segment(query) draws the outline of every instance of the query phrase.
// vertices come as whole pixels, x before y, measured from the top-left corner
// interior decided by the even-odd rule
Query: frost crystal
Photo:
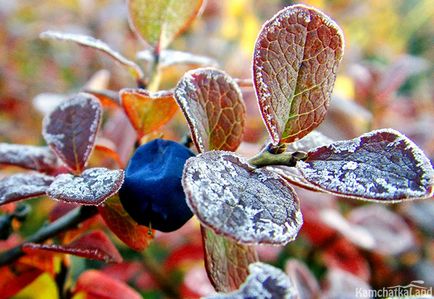
[[[44,194],[48,187],[52,182],[54,178],[52,177],[37,173],[28,173],[24,174],[17,174],[6,177],[0,180],[0,205],[19,200],[26,199],[39,196]]]
[[[76,176],[69,174],[62,174],[56,177],[54,181],[47,190],[47,194],[51,197],[55,199],[86,205],[98,205],[119,190],[123,182],[124,174],[122,170],[111,170],[104,168],[91,168],[84,171],[80,176]]]
[[[213,151],[204,153],[196,157],[190,158],[185,165],[183,177],[183,186],[187,196],[187,202],[192,210],[205,225],[210,227],[218,234],[222,234],[242,243],[251,244],[263,243],[274,244],[285,244],[293,240],[302,224],[302,218],[297,197],[291,186],[282,178],[276,174],[266,169],[256,169],[250,166],[245,159],[238,157],[231,152]]]
[[[307,162],[298,162],[297,167],[304,177],[308,181],[324,191],[334,193],[338,195],[370,200],[386,200],[390,202],[412,199],[425,198],[431,196],[433,188],[434,172],[429,160],[417,146],[405,136],[396,131],[389,129],[382,129],[365,134],[352,140],[335,142],[327,146],[319,147],[309,152]]]
[[[249,271],[250,273],[247,279],[240,287],[238,291],[226,294],[220,293],[213,295],[207,296],[206,299],[234,299],[257,298],[269,299],[278,298],[292,299],[299,298],[298,294],[288,276],[281,270],[272,266],[259,262],[257,262],[249,265]]]
[[[48,147],[42,146],[19,145],[13,144],[0,143],[0,164],[6,164],[20,166],[25,168],[44,172],[56,168],[57,164],[57,157]]]

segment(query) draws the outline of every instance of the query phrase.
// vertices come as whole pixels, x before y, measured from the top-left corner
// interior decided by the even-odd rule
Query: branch
[[[290,153],[285,151],[287,146],[283,145],[277,146],[278,147],[269,145],[263,149],[260,153],[249,160],[248,163],[258,168],[267,166],[272,165],[281,165],[285,166],[294,167],[298,161],[303,161],[307,159],[307,153],[299,151],[294,152]]]
[[[21,257],[25,254],[22,249],[23,244],[31,242],[32,243],[41,243],[63,232],[75,227],[82,222],[92,217],[98,213],[97,208],[92,206],[82,206],[75,209],[48,225],[41,228],[34,234],[27,239],[27,240],[5,252],[0,255],[0,267],[11,263]]]

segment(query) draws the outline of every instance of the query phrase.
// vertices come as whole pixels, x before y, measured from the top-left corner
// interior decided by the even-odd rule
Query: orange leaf
[[[106,200],[103,206],[98,207],[100,213],[107,225],[115,235],[131,248],[137,251],[142,251],[148,246],[154,235],[154,231],[147,227],[137,224],[124,209],[117,195],[116,195]]]
[[[172,92],[167,91],[151,92],[141,89],[124,89],[120,91],[121,103],[134,128],[135,128],[139,136],[141,137],[158,129],[170,121],[177,111],[177,105],[173,97]]]
[[[77,281],[76,287],[74,293],[83,292],[85,293],[87,299],[116,299],[121,298],[138,299],[142,299],[141,295],[134,290],[125,283],[118,280],[112,278],[102,272],[94,270],[88,270],[80,275]]]

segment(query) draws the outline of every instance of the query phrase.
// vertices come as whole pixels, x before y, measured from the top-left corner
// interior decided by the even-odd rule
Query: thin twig
[[[22,248],[23,244],[28,243],[40,243],[57,235],[65,231],[75,227],[82,222],[92,217],[98,213],[97,208],[92,206],[83,206],[73,210],[55,221],[55,222],[43,227],[25,241],[22,243],[8,250],[0,255],[0,266],[4,266],[13,262],[24,255]]]

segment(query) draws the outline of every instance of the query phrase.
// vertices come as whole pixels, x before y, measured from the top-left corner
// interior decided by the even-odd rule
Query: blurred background
[[[376,128],[391,127],[405,134],[424,150],[429,159],[434,160],[434,87],[433,83],[434,39],[434,9],[432,0],[322,0],[300,1],[254,0],[208,0],[203,12],[187,32],[175,40],[171,48],[213,58],[221,68],[236,78],[251,79],[251,60],[256,37],[263,23],[286,5],[304,3],[318,8],[333,18],[343,28],[346,44],[344,57],[339,70],[330,111],[319,130],[333,140],[349,139]],[[93,50],[62,42],[39,40],[39,32],[53,30],[90,35],[104,41],[130,59],[137,60],[136,53],[147,48],[129,29],[125,2],[121,0],[38,0],[1,1],[0,8],[0,142],[42,145],[41,122],[44,113],[66,95],[79,91],[95,73],[104,69],[105,88],[115,91],[125,87],[135,87],[135,83],[126,70]],[[426,287],[434,285],[434,204],[432,200],[391,205],[368,204],[298,189],[305,222],[299,238],[285,247],[262,247],[258,249],[262,260],[282,268],[305,284],[305,290],[315,290],[330,297],[343,292],[345,285],[380,287],[407,284],[414,280],[423,280]],[[180,231],[170,234],[159,234],[147,252],[162,268],[185,297],[196,297],[212,292],[203,267],[201,242],[198,224],[193,220]],[[131,251],[118,241],[125,263],[113,267],[72,257],[73,272],[76,276],[86,269],[97,268],[116,278],[127,282],[148,298],[163,297],[147,268],[140,261],[141,255]],[[259,114],[253,88],[245,87],[242,92],[248,109],[247,129],[240,152],[251,156],[266,142],[266,131]],[[50,200],[32,200],[33,212],[19,230],[23,236],[30,234],[41,225],[54,205]],[[173,88],[182,75],[190,66],[173,66],[162,71],[161,89]],[[34,281],[16,298],[50,298],[56,294],[29,295],[40,283],[50,292],[56,285],[45,276]],[[187,129],[180,112],[178,118],[164,128],[165,135],[175,139],[180,138]],[[202,281],[201,288],[196,287]]]

